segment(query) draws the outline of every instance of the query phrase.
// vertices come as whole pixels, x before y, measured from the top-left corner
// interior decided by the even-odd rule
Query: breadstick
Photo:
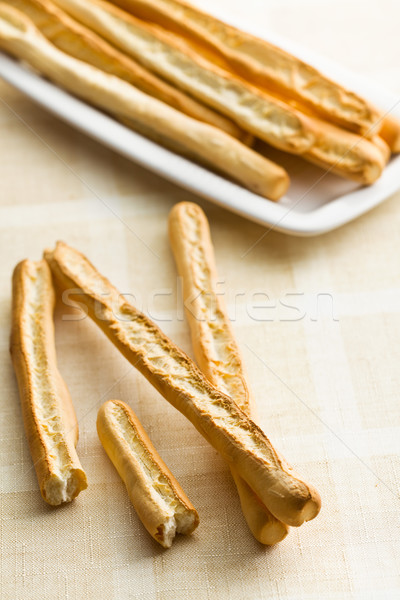
[[[390,114],[389,114],[384,117],[382,124],[382,127],[379,134],[385,141],[389,146],[393,153],[400,153],[400,120]]]
[[[280,149],[301,154],[314,143],[315,133],[311,121],[299,112],[267,94],[263,93],[205,60],[199,54],[192,51],[184,44],[180,45],[174,37],[156,27],[144,23],[106,2],[99,0],[54,0],[57,5],[149,69],[230,118],[243,128]]]
[[[104,403],[98,412],[97,429],[99,437],[104,448],[126,486],[130,499],[141,521],[151,536],[165,548],[171,547],[176,533],[191,534],[198,525],[199,521],[198,513],[167,466],[160,457],[132,409],[120,400],[111,400]]]
[[[379,135],[374,135],[371,139],[372,143],[379,149],[386,164],[388,163],[391,157],[391,151],[390,147],[386,141]]]
[[[276,200],[284,194],[288,186],[289,179],[285,170],[259,155],[219,129],[186,116],[160,101],[147,95],[125,82],[61,52],[46,40],[23,13],[5,4],[0,4],[0,46],[20,58],[25,60],[45,75],[71,92],[100,107],[120,117],[126,117],[153,130],[158,134],[177,143],[186,150],[214,165],[215,168],[230,176],[257,194]]]
[[[86,475],[82,468],[75,449],[78,438],[78,426],[70,395],[57,367],[54,338],[53,312],[55,300],[50,269],[45,260],[34,262],[25,259],[15,267],[13,278],[12,327],[11,333],[10,350],[19,388],[25,431],[42,496],[47,503],[56,505],[73,500],[87,485]]]
[[[292,55],[268,42],[237,29],[219,20],[182,0],[112,0],[112,2],[135,16],[149,21],[196,42],[223,59],[233,71],[247,80],[268,90],[273,90],[289,99],[293,99],[316,112],[324,118],[359,133],[371,135],[379,120],[380,112],[361,97],[327,78],[316,69]]]
[[[242,130],[230,120],[186,95],[179,90],[171,86],[116,49],[91,31],[75,21],[51,2],[47,0],[8,0],[8,4],[23,12],[31,20],[44,36],[60,50],[130,83],[149,95],[153,96],[186,114],[198,120],[214,125],[230,135],[250,144],[250,134]]]
[[[370,184],[379,177],[385,165],[381,152],[369,141],[317,118],[305,114],[281,100],[239,78],[207,60],[175,36],[155,26],[141,21],[108,3],[101,0],[55,0],[55,2],[75,18],[91,28],[140,62],[146,67],[233,120],[244,129],[279,149],[296,154],[300,154],[309,160],[340,175],[364,184]]]
[[[59,241],[54,251],[46,251],[45,256],[59,285],[64,289],[77,288],[82,291],[73,297],[87,307],[90,316],[121,352],[173,406],[183,413],[230,465],[234,464],[239,474],[248,484],[275,517],[289,525],[298,526],[317,515],[320,508],[320,499],[317,491],[293,474],[291,469],[278,455],[261,429],[250,420],[231,398],[214,388],[191,360],[148,318],[125,300],[123,296],[93,266],[82,254]]]
[[[215,285],[217,275],[213,248],[206,216],[198,205],[188,202],[183,202],[174,206],[169,217],[169,231],[170,241],[179,273],[183,282],[183,296],[188,321],[190,326],[193,346],[197,364],[215,387],[232,398],[245,413],[255,420],[256,414],[255,406],[247,385],[244,365],[221,297],[217,295]],[[255,495],[246,483],[236,472],[232,465],[231,470],[238,492],[243,512],[249,527],[256,539],[262,543],[270,545],[280,542],[288,533],[288,527],[274,517]]]

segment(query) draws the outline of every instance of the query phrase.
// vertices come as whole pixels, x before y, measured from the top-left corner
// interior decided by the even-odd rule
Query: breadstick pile
[[[400,152],[400,123],[392,115],[387,116],[355,93],[340,86],[306,63],[267,42],[232,27],[180,0],[10,0],[0,4],[0,47],[28,63],[65,89],[111,114],[131,128],[174,151],[221,173],[261,196],[276,201],[286,193],[290,178],[285,169],[249,147],[258,138],[279,149],[299,156],[331,172],[364,185],[371,184],[380,177],[392,152]]]

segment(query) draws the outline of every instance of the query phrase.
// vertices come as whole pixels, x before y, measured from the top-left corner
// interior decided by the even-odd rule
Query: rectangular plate
[[[0,76],[49,111],[88,135],[144,167],[193,192],[225,208],[263,225],[292,235],[313,236],[332,230],[356,218],[379,204],[400,188],[400,156],[393,157],[380,179],[373,186],[365,187],[347,181],[310,164],[295,156],[268,149],[268,156],[286,168],[290,176],[291,184],[288,193],[277,203],[265,199],[220,176],[169,151],[130,130],[102,112],[88,105],[42,78],[28,68],[0,52]],[[257,27],[238,25],[231,21],[232,24],[287,50],[319,69],[326,75],[367,98],[378,107],[400,117],[400,99],[394,94],[383,90],[374,82],[346,70],[329,60],[321,57],[271,32],[257,31]]]

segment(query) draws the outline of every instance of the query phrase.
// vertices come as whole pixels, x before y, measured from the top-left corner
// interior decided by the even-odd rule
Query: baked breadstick
[[[197,364],[215,387],[230,396],[246,414],[256,421],[256,410],[246,380],[244,365],[221,297],[217,295],[215,285],[217,276],[214,253],[208,224],[205,214],[198,205],[188,202],[183,202],[174,206],[169,215],[169,231],[170,241],[179,273],[183,282],[183,297],[188,321],[190,326],[193,346]],[[243,512],[249,527],[256,539],[262,543],[270,545],[280,542],[288,533],[288,527],[274,517],[255,495],[246,483],[236,472],[232,465],[231,470],[238,492]]]
[[[382,127],[379,134],[385,141],[389,146],[393,153],[400,153],[400,121],[395,117],[389,114],[385,116],[382,122]]]
[[[165,548],[170,548],[176,533],[191,534],[198,525],[199,518],[196,510],[173,475],[160,457],[132,409],[120,400],[110,400],[103,404],[98,413],[97,422],[98,435],[104,448],[126,486],[131,501],[141,521],[151,536]]]
[[[148,318],[125,300],[123,296],[93,266],[82,254],[59,241],[54,251],[45,251],[45,256],[59,285],[64,289],[77,288],[82,291],[76,295],[76,300],[86,306],[90,316],[121,352],[173,406],[182,412],[223,457],[230,464],[234,464],[239,474],[248,484],[275,517],[289,525],[298,526],[317,515],[320,508],[320,499],[317,491],[294,474],[291,469],[278,455],[265,435],[228,396],[214,388],[191,360]]]
[[[324,118],[359,133],[371,135],[380,118],[380,112],[361,97],[327,78],[316,69],[274,45],[235,28],[219,20],[182,0],[112,0],[112,2],[135,16],[149,21],[196,42],[223,59],[231,69],[248,81],[274,91],[311,109]]]
[[[34,262],[25,259],[15,267],[13,278],[12,327],[11,333],[10,350],[19,388],[25,431],[42,496],[47,503],[56,505],[73,500],[87,485],[86,475],[82,468],[75,449],[78,438],[78,425],[69,392],[58,370],[55,351],[53,313],[55,300],[50,269],[45,260]]]
[[[172,36],[158,28],[138,20],[108,3],[100,0],[55,0],[56,4],[88,27],[92,29],[146,67],[198,99],[229,117],[243,128],[280,149],[301,154],[311,146],[315,138],[315,133],[311,121],[304,115],[276,99],[260,91],[210,63]]]
[[[160,101],[145,94],[122,80],[97,69],[60,51],[47,41],[24,14],[8,5],[0,4],[0,46],[20,58],[25,60],[45,75],[71,92],[119,117],[129,118],[178,144],[187,151],[192,153],[242,184],[257,194],[276,200],[284,194],[288,187],[289,179],[285,170],[274,163],[266,159],[215,127],[202,123],[183,114]]]
[[[35,25],[46,38],[59,49],[110,74],[114,75],[130,83],[149,95],[153,96],[186,114],[200,121],[208,123],[245,142],[251,142],[250,135],[242,130],[230,120],[198,102],[162,80],[116,49],[94,33],[77,22],[51,2],[47,0],[8,0],[8,4],[19,10],[32,20]]]
[[[75,18],[91,28],[140,62],[146,67],[233,120],[244,129],[279,149],[296,154],[300,154],[309,160],[338,174],[364,184],[370,184],[379,177],[385,165],[381,152],[369,141],[317,118],[307,115],[267,92],[259,90],[244,80],[210,62],[175,36],[158,27],[139,20],[103,0],[55,0],[55,2]]]
[[[391,151],[390,147],[386,141],[379,135],[376,135],[371,138],[372,143],[381,151],[383,159],[384,159],[386,165],[388,163],[391,157]]]

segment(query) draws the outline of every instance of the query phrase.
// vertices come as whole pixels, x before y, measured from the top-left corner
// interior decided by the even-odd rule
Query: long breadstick
[[[0,4],[0,46],[26,61],[48,77],[86,100],[114,114],[136,121],[187,150],[260,195],[276,200],[284,194],[288,186],[289,179],[285,170],[257,154],[235,139],[214,127],[190,118],[160,101],[141,92],[126,82],[67,55],[60,51],[47,41],[24,14],[8,5]]]
[[[213,65],[166,33],[155,27],[144,23],[106,2],[99,0],[92,0],[84,2],[80,0],[54,0],[57,5],[103,37],[137,60],[146,67],[237,122],[240,126],[268,142],[284,150],[300,153],[311,147],[315,138],[315,134],[310,119],[281,102],[259,91]]]
[[[256,421],[256,411],[247,384],[243,362],[221,297],[217,295],[215,285],[217,276],[214,253],[208,224],[205,214],[198,205],[188,202],[183,202],[174,206],[169,217],[169,231],[170,241],[179,273],[183,282],[183,297],[188,321],[190,326],[193,346],[197,363],[202,371],[216,388],[230,396],[247,415]],[[233,465],[231,470],[239,495],[243,512],[249,527],[256,539],[262,543],[270,545],[280,542],[288,533],[288,527],[274,517],[255,495],[246,483],[237,473]]]
[[[26,436],[28,441],[42,496],[47,503],[56,505],[73,500],[87,485],[86,475],[82,468],[75,449],[78,438],[78,426],[70,395],[57,367],[54,338],[53,312],[55,300],[50,270],[46,261],[34,262],[25,259],[15,267],[13,278],[12,327],[10,345],[10,350],[18,383]]]
[[[59,285],[65,289],[79,288],[80,292],[74,298],[87,307],[90,316],[121,352],[173,406],[182,412],[223,457],[230,464],[234,464],[237,471],[276,518],[290,525],[298,526],[317,515],[320,508],[320,499],[317,491],[294,474],[291,468],[278,455],[261,429],[250,420],[234,401],[213,387],[195,365],[153,322],[127,302],[121,294],[93,266],[82,254],[59,241],[54,251],[46,251],[45,256]]]
[[[119,400],[110,400],[102,405],[98,413],[97,422],[97,431],[103,446],[126,486],[130,498],[140,519],[152,537],[167,549],[171,546],[176,533],[191,534],[198,525],[199,519],[197,512],[175,478],[160,457],[132,409]]]
[[[190,40],[194,40],[206,49],[214,52],[226,62],[230,68],[246,79],[269,90],[273,90],[285,97],[312,109],[323,117],[358,133],[371,135],[373,130],[378,124],[380,112],[364,99],[329,79],[316,69],[292,55],[268,42],[237,29],[223,22],[182,0],[110,0],[133,15],[157,24]]]
[[[210,124],[243,141],[249,141],[249,134],[240,129],[236,124],[168,84],[116,49],[94,33],[76,21],[48,0],[8,0],[8,4],[19,10],[29,17],[43,35],[60,50],[130,83],[149,95],[153,96],[186,114],[196,119]]]
[[[370,184],[379,177],[385,165],[385,161],[380,150],[369,141],[315,117],[310,116],[272,95],[255,87],[207,60],[176,37],[158,27],[139,20],[103,0],[55,0],[56,4],[151,70],[230,118],[251,133],[278,148],[296,154],[300,154],[309,160],[340,175],[364,184]]]

